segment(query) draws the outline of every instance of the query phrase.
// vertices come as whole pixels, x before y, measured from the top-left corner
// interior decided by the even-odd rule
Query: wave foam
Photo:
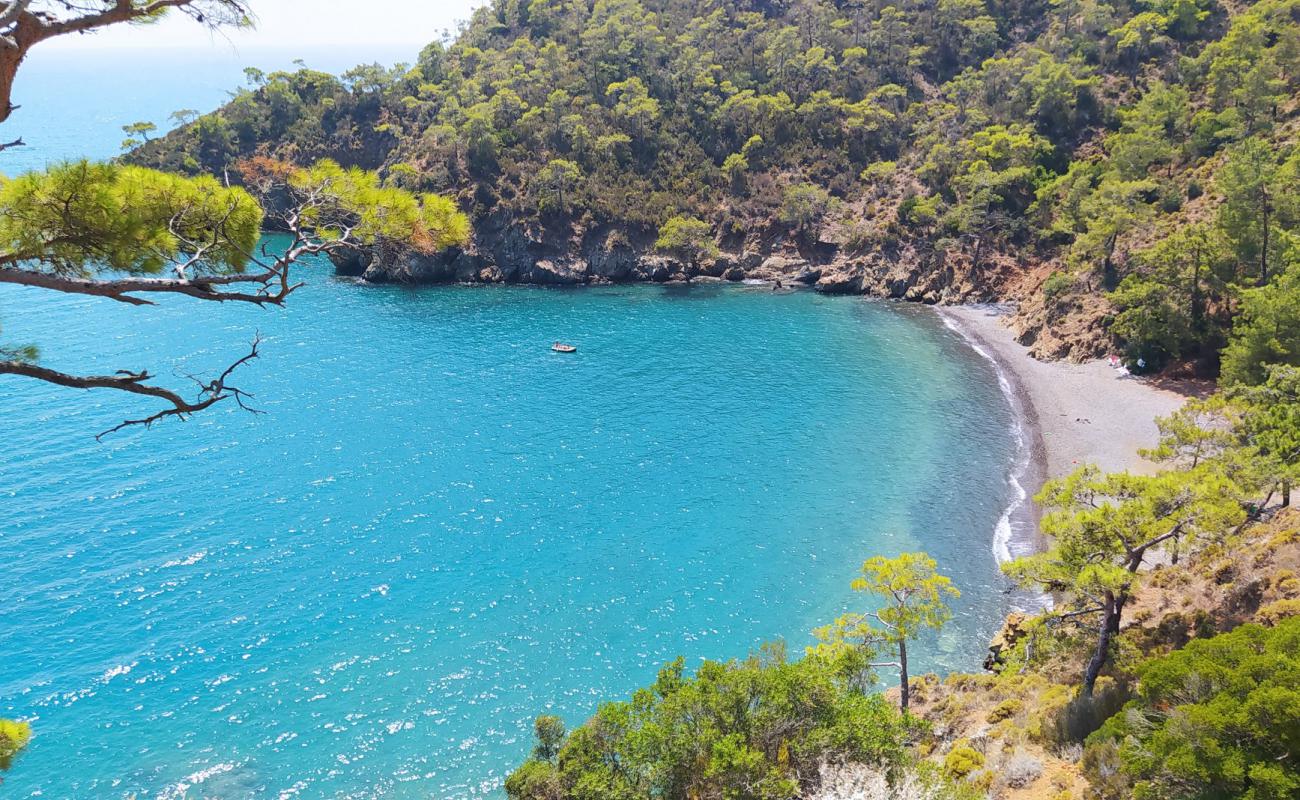
[[[1015,462],[1007,480],[1012,492],[1012,499],[1004,510],[993,532],[992,551],[998,563],[1006,563],[1016,556],[1012,548],[1015,537],[1013,523],[1015,516],[1024,506],[1029,496],[1021,480],[1028,472],[1032,457],[1025,428],[1024,412],[1005,367],[974,337],[947,315],[939,313],[944,325],[963,339],[969,347],[992,365],[1001,391],[1013,412],[1012,432],[1016,447]]]

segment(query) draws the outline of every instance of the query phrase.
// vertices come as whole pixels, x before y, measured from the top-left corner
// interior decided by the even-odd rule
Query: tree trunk
[[[1102,668],[1108,660],[1110,645],[1113,637],[1118,631],[1122,608],[1113,593],[1107,592],[1103,610],[1103,617],[1099,630],[1096,648],[1086,668],[1084,679],[1083,693],[1085,697],[1092,697],[1095,684]]]
[[[1291,481],[1288,479],[1282,482],[1281,491],[1282,497],[1281,503],[1282,507],[1289,507],[1291,498]]]
[[[1260,266],[1260,286],[1268,284],[1268,259],[1270,212],[1269,199],[1265,188],[1265,194],[1262,205],[1262,220]]]
[[[1112,234],[1107,240],[1106,244],[1105,255],[1103,261],[1103,285],[1107,290],[1114,289],[1118,282],[1116,271],[1113,261],[1114,252],[1117,242],[1118,234]]]
[[[1202,255],[1198,246],[1193,255],[1192,274],[1190,298],[1190,312],[1193,328],[1198,334],[1203,330],[1203,302],[1201,292],[1200,274]]]
[[[910,698],[907,653],[905,641],[899,640],[900,688],[900,707],[905,710],[909,708]]]
[[[13,84],[18,69],[25,56],[25,51],[0,44],[0,122],[7,120],[11,114],[14,108],[11,101]]]

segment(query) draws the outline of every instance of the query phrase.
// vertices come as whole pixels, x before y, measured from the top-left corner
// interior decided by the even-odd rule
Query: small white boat
[[[576,352],[576,346],[559,342],[558,341],[553,344],[551,349],[556,352],[563,353],[571,353]]]

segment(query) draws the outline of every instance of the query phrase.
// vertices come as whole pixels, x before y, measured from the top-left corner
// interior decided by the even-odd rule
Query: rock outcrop
[[[990,642],[987,654],[982,667],[989,672],[1000,672],[1005,665],[1006,654],[1015,647],[1019,641],[1026,633],[1025,627],[1030,618],[1022,612],[1012,612],[1005,619],[1001,628]]]
[[[752,239],[741,243],[741,250],[722,253],[695,264],[653,251],[652,236],[613,226],[600,226],[583,233],[530,229],[503,217],[489,217],[476,231],[474,242],[464,249],[426,255],[409,249],[368,248],[334,255],[336,271],[375,283],[437,284],[458,282],[557,285],[595,285],[615,283],[661,283],[697,280],[762,281],[809,286],[822,293],[865,295],[933,304],[984,301],[999,297],[999,286],[958,254],[923,253],[911,248],[891,253],[856,254],[824,242],[803,250],[788,239],[766,244]],[[995,277],[1000,271],[989,269],[986,275]]]

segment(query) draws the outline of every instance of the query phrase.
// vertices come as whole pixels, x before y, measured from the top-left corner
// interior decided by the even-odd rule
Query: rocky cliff
[[[645,282],[661,283],[712,280],[736,282],[754,280],[808,287],[829,294],[856,294],[933,304],[1002,300],[1014,285],[1006,281],[1006,270],[990,266],[985,269],[972,268],[968,255],[960,251],[922,253],[911,246],[896,252],[854,253],[822,239],[810,247],[785,237],[766,243],[752,238],[733,250],[694,262],[655,252],[651,235],[612,225],[598,226],[584,232],[562,231],[529,225],[502,215],[492,215],[480,222],[470,247],[431,254],[381,247],[350,251],[333,259],[338,273],[377,283],[433,284],[458,283],[494,283],[556,285],[592,285]]]

